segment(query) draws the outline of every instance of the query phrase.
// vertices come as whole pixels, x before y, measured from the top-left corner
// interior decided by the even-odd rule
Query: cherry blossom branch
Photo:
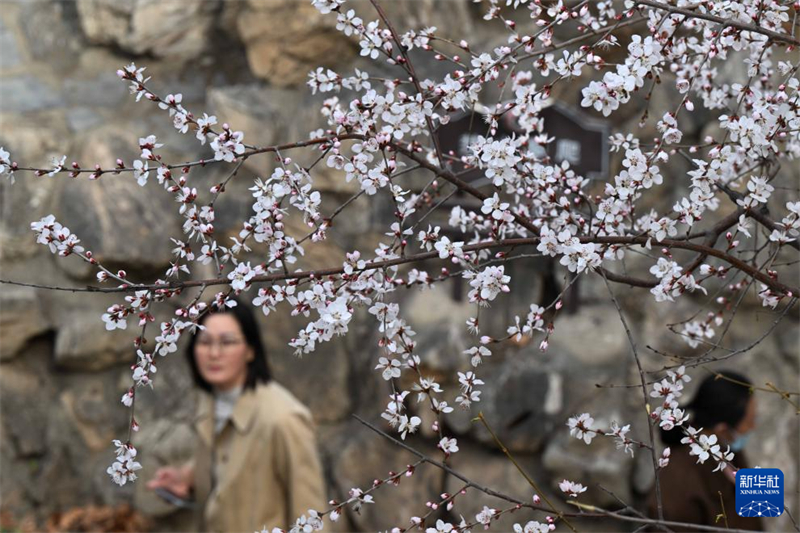
[[[682,365],[690,368],[713,362],[717,362],[728,359],[736,355],[750,351],[772,333],[776,327],[798,300],[798,297],[793,297],[787,304],[783,311],[772,324],[768,330],[752,343],[741,349],[734,350],[718,347],[730,353],[724,355],[698,359],[693,361],[686,362],[679,365],[664,366],[656,372],[670,370]],[[655,349],[648,345],[647,348],[657,353],[661,353]]]
[[[423,516],[419,517],[419,521],[412,519],[412,522],[416,523],[419,528],[424,527],[428,518],[440,508],[445,505],[448,510],[450,508],[449,503],[454,501],[457,496],[465,494],[467,490],[472,487],[468,484],[465,484],[462,488],[453,493],[448,495],[434,505],[430,505],[430,510]],[[399,533],[404,533],[412,528],[410,526],[409,528],[401,529]],[[441,495],[445,497],[445,494]]]
[[[705,352],[699,356],[701,358],[706,357],[719,347],[729,331],[748,290],[753,283],[752,279],[744,280],[743,281],[746,285],[740,290],[740,294],[734,306],[730,316],[718,340]],[[762,265],[759,269],[763,268],[765,266],[777,255],[777,250],[774,255]]]
[[[705,233],[704,245],[710,247],[714,247],[720,235],[738,222],[740,215],[745,211],[740,208],[718,221],[712,228],[708,229]],[[709,254],[701,253],[685,268],[685,272],[692,272],[703,263]]]
[[[733,379],[709,369],[703,366],[703,369],[713,375],[718,379],[723,379],[730,382],[744,386],[753,391],[757,391],[769,393],[776,393],[780,395],[788,397],[795,396],[800,396],[800,392],[782,390],[776,387],[770,382],[765,383],[766,387],[760,387]],[[640,388],[641,384],[603,384],[597,383],[594,387],[601,388]],[[661,381],[661,379],[653,379],[647,382],[647,385],[652,385]],[[648,374],[660,373],[663,371],[659,370],[657,371],[647,371]],[[667,354],[656,352],[667,357],[671,357]],[[687,366],[684,362],[681,366]]]
[[[772,231],[779,230],[778,224],[768,216],[766,204],[759,209],[745,209],[740,207],[737,211],[737,215],[746,214],[758,222],[765,227]],[[744,199],[744,195],[731,189],[724,183],[719,182],[715,185],[726,194],[732,202],[736,203]],[[784,243],[800,251],[800,242],[796,240]],[[780,165],[777,165],[775,169],[769,176],[768,181],[773,180],[780,170]]]
[[[336,136],[317,138],[289,143],[256,148],[244,152],[235,156],[234,160],[246,159],[255,155],[266,153],[275,153],[279,151],[288,150],[331,143],[337,140],[363,140],[365,136],[358,134],[344,134]],[[76,176],[83,173],[99,176],[106,174],[117,174],[138,171],[134,168],[122,165],[111,169],[103,169],[98,165],[94,168],[62,168],[58,170],[27,167],[20,167],[12,163],[12,171],[25,171],[48,174],[68,174]],[[200,160],[176,164],[164,164],[163,166],[170,170],[227,163],[223,160],[201,159]]]
[[[216,191],[213,196],[211,200],[208,204],[208,206],[213,208],[214,204],[221,193],[224,193],[225,187],[232,178],[238,174],[238,172],[246,160],[248,158],[243,156],[238,161],[232,170],[226,178],[216,187]]]
[[[464,482],[469,487],[474,488],[491,496],[519,505],[532,508],[543,511],[555,513],[557,511],[521,501],[508,495],[502,493],[488,487],[483,486],[472,481],[446,464],[431,458],[401,441],[396,439],[382,430],[355,414],[351,415],[363,425],[380,435],[394,444],[406,450],[426,463],[433,465]]]
[[[598,35],[617,29],[623,28],[628,26],[647,21],[646,18],[640,17],[621,22],[617,22],[598,29],[588,29],[579,36],[567,40],[561,43],[552,45],[536,51],[517,57],[518,61],[538,57],[580,43]]]
[[[403,476],[411,476],[417,467],[424,463],[423,459],[407,466],[406,472],[390,472],[388,477],[381,480],[375,480],[370,488],[364,491],[360,491],[354,496],[343,502],[338,502],[331,500],[328,504],[333,506],[326,511],[318,513],[321,518],[329,514],[332,515],[341,513],[341,509],[346,507],[349,504],[364,500],[364,496],[369,495],[380,487],[385,486],[390,483],[398,483]],[[336,519],[331,518],[332,522]]]
[[[702,245],[687,242],[665,239],[660,242],[667,248],[683,249],[707,254],[718,258],[728,263],[771,288],[787,295],[800,295],[800,289],[777,281],[741,260],[719,250]],[[75,290],[75,292],[101,292],[105,293],[130,292],[139,289],[155,289],[171,290],[189,287],[227,285],[230,281],[226,278],[214,278],[212,279],[168,282],[159,284],[112,287],[108,288],[90,287]],[[255,276],[251,280],[251,284],[287,280],[292,279],[296,280],[339,275],[344,273],[344,267]],[[363,268],[353,270],[358,272],[378,269],[431,259],[440,257],[438,251],[420,253],[404,257],[366,263]],[[515,246],[539,244],[542,238],[537,237],[529,237],[498,240],[463,246],[465,252],[475,251],[500,246]],[[648,237],[628,237],[606,236],[588,237],[584,236],[577,239],[582,243],[589,243],[615,245],[647,245]],[[656,281],[643,281],[627,276],[612,273],[601,267],[596,270],[607,279],[635,286],[650,287],[657,285]]]
[[[646,6],[676,14],[681,14],[691,18],[697,18],[720,24],[724,27],[734,27],[744,31],[761,34],[771,38],[773,41],[782,42],[796,46],[800,46],[800,40],[788,35],[783,34],[751,24],[744,23],[733,20],[720,17],[683,8],[671,6],[650,0],[634,0],[635,4]]]
[[[74,287],[56,286],[22,282],[11,280],[0,279],[0,284],[2,284],[40,289],[56,291],[63,291],[76,293],[87,292],[98,292],[96,293],[107,292],[105,288],[94,287],[88,286],[83,288],[79,287]],[[112,292],[131,292],[128,290],[121,290],[117,289]],[[136,290],[133,288],[129,290]]]
[[[731,291],[740,291],[727,324],[716,343],[700,342],[711,347],[696,361],[712,361],[732,356],[736,351],[721,346],[746,296],[757,280],[769,288],[758,293],[764,304],[775,308],[787,295],[790,300],[781,317],[794,305],[800,292],[792,279],[788,285],[778,280],[778,273],[771,269],[779,251],[800,231],[800,204],[794,201],[786,205],[790,213],[781,224],[771,220],[766,209],[768,195],[774,189],[768,184],[777,173],[778,164],[769,180],[762,176],[778,158],[795,152],[797,138],[790,125],[796,117],[798,89],[796,79],[792,79],[799,65],[793,65],[793,60],[780,61],[774,70],[782,74],[785,85],[775,91],[771,72],[762,64],[781,43],[795,45],[794,28],[789,42],[784,35],[759,27],[762,14],[780,15],[781,5],[771,6],[761,3],[745,15],[754,21],[753,25],[697,12],[714,6],[676,8],[665,3],[646,1],[638,2],[638,9],[627,9],[620,14],[612,13],[614,7],[581,0],[577,7],[567,7],[561,2],[544,8],[539,1],[525,6],[534,11],[540,31],[521,36],[515,30],[515,22],[500,13],[498,4],[493,0],[489,18],[499,18],[511,32],[507,43],[487,54],[474,54],[464,40],[460,46],[470,54],[475,69],[466,73],[459,71],[441,82],[419,79],[402,41],[411,38],[414,47],[428,51],[433,50],[425,41],[428,29],[418,35],[413,31],[400,36],[385,15],[378,0],[370,0],[388,29],[381,29],[379,20],[372,22],[368,31],[359,21],[359,33],[366,39],[365,51],[377,57],[379,51],[393,64],[399,64],[409,76],[409,82],[397,80],[385,84],[386,94],[364,85],[368,92],[354,89],[360,96],[348,103],[326,103],[324,113],[327,117],[330,137],[273,147],[258,148],[242,143],[242,132],[231,132],[226,124],[213,147],[224,141],[225,149],[214,148],[215,156],[231,163],[232,170],[213,193],[212,206],[224,187],[240,169],[247,158],[259,153],[274,152],[280,157],[283,172],[289,175],[289,161],[280,156],[280,150],[295,147],[317,148],[313,167],[333,152],[334,162],[328,161],[329,166],[344,170],[349,181],[355,177],[363,189],[336,209],[328,219],[322,218],[318,208],[319,191],[314,191],[315,201],[305,195],[306,188],[313,191],[313,183],[301,186],[309,175],[310,168],[300,169],[300,175],[270,178],[265,185],[259,180],[256,188],[265,204],[269,204],[266,211],[255,209],[256,215],[244,222],[244,228],[231,248],[217,247],[212,224],[213,216],[196,215],[196,190],[181,187],[191,166],[203,166],[217,161],[199,161],[170,167],[161,162],[161,156],[143,157],[146,161],[135,161],[133,169],[127,169],[120,159],[114,169],[81,169],[76,163],[71,171],[63,168],[63,158],[51,172],[36,170],[37,174],[67,172],[74,177],[86,172],[96,179],[106,173],[134,172],[140,183],[146,182],[147,161],[158,161],[160,184],[165,176],[172,180],[165,184],[170,192],[180,192],[181,212],[189,225],[184,225],[184,232],[203,241],[204,249],[195,260],[207,265],[212,255],[217,265],[216,278],[212,280],[161,282],[150,285],[133,286],[126,280],[107,274],[123,285],[115,288],[56,289],[77,292],[129,292],[144,288],[160,300],[179,294],[183,288],[200,286],[200,291],[189,309],[179,309],[177,315],[194,322],[207,311],[199,302],[207,285],[224,285],[227,292],[218,293],[215,304],[222,305],[231,293],[249,290],[254,283],[275,284],[260,287],[258,298],[266,315],[276,303],[298,288],[322,289],[324,295],[313,304],[292,302],[293,314],[319,311],[320,321],[335,320],[335,327],[309,323],[307,331],[344,333],[354,304],[373,302],[371,290],[381,294],[396,287],[429,284],[457,275],[478,276],[481,267],[518,259],[523,256],[510,256],[518,246],[545,245],[554,256],[562,255],[562,261],[573,273],[570,283],[591,268],[601,275],[624,325],[639,372],[646,411],[650,414],[644,373],[634,339],[621,308],[611,288],[610,282],[625,283],[632,286],[652,288],[657,300],[670,299],[684,290],[705,289],[703,283],[708,279],[710,285],[716,275],[724,279],[729,268],[701,264],[710,256],[736,269],[732,278],[737,281],[740,275],[749,278],[735,283]],[[593,107],[607,116],[621,105],[626,104],[636,92],[648,99],[668,72],[675,72],[678,92],[685,93],[674,113],[666,113],[657,128],[662,134],[647,157],[642,157],[640,140],[632,135],[613,141],[616,150],[625,147],[626,154],[624,164],[631,172],[614,176],[618,184],[607,183],[605,204],[584,192],[589,182],[565,166],[559,168],[549,159],[539,161],[530,149],[530,144],[510,142],[495,138],[495,131],[486,139],[471,144],[471,149],[479,154],[475,168],[491,168],[497,193],[515,197],[515,205],[503,204],[496,193],[492,198],[446,167],[453,161],[463,162],[472,170],[473,157],[458,158],[442,154],[435,132],[430,106],[437,111],[441,108],[448,114],[456,109],[467,110],[478,101],[477,93],[494,79],[501,88],[499,100],[506,96],[506,89],[511,88],[520,103],[497,107],[486,115],[493,129],[497,126],[497,119],[513,109],[513,114],[524,113],[526,120],[539,118],[540,104],[557,82],[579,78],[584,67],[602,73],[608,67],[602,82],[593,81],[584,89],[582,107]],[[289,267],[303,251],[299,244],[313,237],[315,241],[325,238],[325,231],[336,216],[363,194],[374,195],[377,189],[386,188],[386,181],[397,211],[399,223],[387,235],[393,239],[391,247],[382,242],[371,263],[359,259],[361,252],[349,253],[344,268],[332,261],[331,269],[289,272]],[[704,169],[692,174],[692,200],[681,198],[685,205],[673,208],[674,214],[658,218],[658,213],[636,217],[636,201],[654,183],[661,184],[658,168],[665,166],[679,145],[683,133],[678,128],[676,117],[684,105],[690,110],[694,107],[691,98],[702,97],[706,108],[727,111],[726,120],[719,117],[721,126],[726,131],[723,143],[707,143],[711,150],[699,165]],[[492,216],[484,217],[474,212],[456,213],[454,219],[464,214],[463,225],[476,226],[476,237],[468,244],[439,240],[438,233],[420,245],[420,250],[431,250],[431,242],[437,242],[437,251],[406,256],[406,231],[402,209],[427,209],[414,228],[442,206],[457,191],[462,191],[483,202]],[[163,99],[146,89],[142,70],[132,65],[122,72],[133,84],[132,91],[170,110],[170,116],[178,112],[173,124],[184,134],[187,121],[198,128],[198,139],[204,143],[210,135],[219,135],[209,126],[217,121],[205,116],[197,120],[179,105],[182,97],[170,95]],[[744,210],[738,208],[703,232],[690,233],[702,214],[713,209],[716,202],[713,186],[717,179],[721,189],[738,205],[732,186],[739,187],[739,169],[749,167],[757,159],[761,174],[753,174],[747,184],[752,193],[745,196]],[[729,89],[711,92],[711,59],[742,48],[749,50],[747,82],[744,87],[730,79]],[[434,177],[417,197],[406,203],[392,180],[402,173],[393,174],[394,166],[389,170],[389,162],[396,162],[399,156],[432,173]],[[606,63],[597,53],[599,47],[618,42],[614,30],[649,20],[646,34],[632,36],[625,62]],[[664,283],[628,274],[626,261],[621,261],[622,274],[605,270],[603,258],[609,258],[607,265],[625,251],[639,253],[659,262],[651,271]],[[405,281],[397,275],[397,266],[430,260],[452,259],[464,269],[454,273],[442,268],[443,274],[437,278],[415,271]],[[269,229],[282,233],[278,245],[268,242],[268,259],[251,259],[264,262],[252,268],[249,262],[239,261],[240,250],[251,251],[244,243],[251,237],[260,243],[267,242]],[[755,232],[752,249],[737,248],[734,242],[740,230],[748,236],[746,215],[750,210],[759,212],[752,219],[778,233],[769,242],[761,244],[762,230]],[[312,75],[313,89],[322,92],[358,85],[369,78],[359,72],[345,83],[341,77],[330,72]],[[290,208],[287,203],[303,212],[303,221],[315,229],[299,242],[284,233],[285,227],[281,221]],[[175,320],[162,326],[162,336],[156,338],[156,347],[174,351],[178,347],[168,338],[177,340],[181,332],[192,327],[192,323]],[[188,264],[196,258],[192,246],[179,242],[178,259],[167,272],[167,277],[180,277],[180,270],[189,273]],[[533,51],[540,41],[544,46],[552,43],[555,29],[576,20],[579,36],[561,43]],[[534,72],[517,73],[520,58],[542,57],[532,68],[542,74],[545,85],[539,90],[532,84]],[[141,303],[142,296],[138,294],[126,301],[140,299],[140,303],[113,307],[123,320],[116,327],[125,327],[124,317],[136,313],[136,306],[146,309]],[[339,11],[341,0],[315,0],[315,6],[323,12],[337,11],[337,21],[346,15]],[[8,153],[0,147],[0,174],[8,174],[13,183],[13,171],[20,168],[8,162]],[[397,352],[410,357],[415,343],[401,334],[390,334],[403,349]],[[704,31],[702,40],[681,37],[688,20],[696,22],[695,29]],[[435,202],[442,192],[435,185],[440,178],[456,188],[445,200]],[[716,248],[720,236],[735,224],[741,219],[741,225],[732,236],[726,235],[728,247]],[[683,268],[672,256],[674,250],[691,251]],[[655,463],[654,424],[648,417],[650,448]],[[349,156],[339,150],[342,140],[356,140]],[[580,49],[564,51],[563,58],[548,57],[548,52],[567,48],[576,44]],[[664,258],[634,248],[650,249],[652,243],[661,248]],[[180,185],[166,170],[179,167],[183,170]],[[399,87],[406,91],[411,83],[416,89],[415,99],[395,91]],[[673,239],[665,238],[677,234],[676,223],[686,224],[685,236]],[[370,164],[378,150],[383,154],[383,167]],[[719,319],[731,309],[730,298],[717,312]],[[442,413],[433,409],[438,414],[435,429],[442,438]],[[664,263],[676,273],[665,280],[661,268]],[[140,320],[145,320],[139,340],[143,345],[146,322],[150,315],[140,313]],[[426,127],[434,149],[420,144],[426,133]],[[224,267],[232,263],[237,266],[226,279],[223,275]],[[487,262],[489,249],[507,246]],[[629,441],[614,422],[613,429],[625,444]],[[768,248],[772,256],[760,265],[761,253]],[[790,393],[775,388],[775,392],[791,403]],[[543,140],[529,133],[535,144],[547,145],[547,135]],[[664,525],[660,492],[658,497],[660,525]],[[708,357],[718,349],[730,353],[723,357]],[[440,248],[448,243],[452,244],[449,258]],[[676,58],[675,46],[686,48],[681,58]],[[699,267],[704,277],[696,281],[692,273]],[[467,327],[477,330],[479,313]],[[683,285],[676,276],[681,270],[687,281]],[[431,389],[424,392],[436,408]],[[574,257],[585,252],[583,265]],[[278,192],[271,191],[269,185],[277,181]],[[488,526],[485,513],[477,521]],[[447,457],[450,444],[440,445]],[[424,387],[422,373],[414,366],[416,373]],[[521,55],[522,47],[533,52],[526,56]],[[539,171],[552,173],[554,177],[537,175]],[[753,32],[745,39],[742,35],[743,30]],[[695,87],[695,80],[702,80],[703,87]],[[314,351],[313,339],[305,346]],[[463,240],[468,240],[467,231],[462,228]],[[426,194],[429,187],[436,188],[434,194]],[[550,76],[544,70],[553,70],[558,75]],[[352,172],[346,169],[346,163],[357,169]],[[712,191],[700,190],[709,183]],[[460,254],[457,258],[451,251],[457,248]],[[743,117],[735,117],[744,106]],[[516,503],[517,508],[534,506]],[[800,250],[800,244],[795,242],[791,246]],[[399,241],[400,257],[395,256]],[[257,251],[252,257],[265,257]],[[438,167],[433,158],[434,150],[438,160]],[[780,148],[785,138],[787,149]],[[390,381],[396,396],[395,381]],[[693,316],[690,321],[701,327]],[[299,207],[297,199],[307,203]],[[135,423],[131,409],[131,427]],[[591,516],[603,516],[600,510]],[[658,471],[656,471],[656,486],[658,491]],[[727,143],[728,136],[737,140]],[[345,20],[345,33],[350,36]],[[517,74],[523,75],[518,85]],[[539,131],[539,126],[526,129]],[[652,80],[650,91],[645,87]],[[559,517],[567,516],[572,514],[559,513]],[[323,90],[323,82],[330,86]],[[482,156],[489,156],[488,164]],[[513,508],[499,512],[513,512]],[[653,171],[649,165],[655,161]],[[603,27],[608,20],[613,23]],[[440,463],[447,467],[447,460]],[[589,243],[598,246],[582,246]]]
[[[752,279],[748,279],[733,285],[739,292],[739,296],[733,308],[731,315],[718,339],[714,342],[708,342],[700,338],[694,338],[694,341],[700,344],[708,345],[709,349],[694,358],[702,360],[706,359],[708,355],[712,353],[716,350],[722,348],[721,344],[728,332],[749,288],[753,284]],[[765,261],[764,264],[757,268],[760,270],[769,264],[777,254],[777,250],[771,258]],[[672,324],[667,324],[668,327],[672,332],[686,337],[685,333],[674,331]],[[741,287],[744,282],[745,286]]]
[[[774,231],[779,229],[778,224],[760,210],[752,209],[746,213],[752,218],[770,230]],[[784,243],[787,245],[800,251],[800,242],[794,240]]]
[[[543,506],[521,501],[513,497],[476,483],[447,465],[430,458],[421,452],[388,434],[357,415],[351,415],[363,425],[397,446],[402,448],[418,458],[423,462],[430,464],[452,475],[463,482],[469,487],[481,491],[488,495],[514,504],[518,507],[524,507],[539,511],[556,514],[558,511]],[[704,531],[721,532],[748,533],[744,530],[731,529],[665,520],[640,518],[624,515],[614,511],[609,511],[602,508],[573,501],[566,502],[577,507],[582,511],[575,513],[562,513],[565,517],[576,518],[595,518],[608,517],[623,521],[657,526],[661,525],[685,529],[692,529]]]
[[[389,30],[395,43],[403,58],[403,65],[409,74],[419,96],[424,94],[418,77],[416,73],[405,48],[402,44],[400,39],[396,31],[377,0],[369,0]],[[435,150],[440,166],[445,166],[438,138],[436,135],[431,117],[426,115],[425,119],[428,130],[434,145]]]
[[[420,166],[427,169],[451,183],[463,191],[482,201],[488,199],[487,195],[461,180],[448,170],[439,168],[424,159],[419,157],[401,145],[395,145],[395,148],[409,158],[413,160]],[[764,280],[771,279],[764,274],[756,271],[741,261],[726,254],[722,254],[734,261],[729,261],[708,247],[708,246],[694,249],[702,254],[716,256],[730,263],[771,287],[773,287]],[[602,267],[598,269],[608,280],[633,286],[648,288],[655,287],[658,283],[654,281],[640,279],[611,272]],[[540,230],[530,222],[516,213],[511,213],[515,221],[538,236]],[[703,261],[697,259],[692,264],[695,268]],[[726,218],[718,226],[726,225],[731,221]],[[781,290],[785,292],[791,292],[798,295],[797,290]],[[660,241],[669,247],[668,242],[676,242],[672,240]],[[705,233],[709,239],[712,234]],[[646,243],[647,238],[638,237],[643,238]],[[692,269],[686,269],[689,273]],[[714,231],[719,228],[714,227]]]

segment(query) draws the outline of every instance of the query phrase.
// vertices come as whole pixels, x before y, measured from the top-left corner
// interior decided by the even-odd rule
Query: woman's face
[[[740,451],[747,441],[745,437],[753,431],[756,425],[756,401],[754,396],[751,396],[749,400],[743,417],[738,424],[734,427],[722,422],[716,425],[711,431],[716,434],[721,438],[722,442],[731,445],[734,452]]]
[[[223,392],[245,384],[247,377],[247,363],[253,359],[254,355],[252,348],[248,345],[238,322],[230,313],[211,314],[204,322],[205,329],[198,333],[194,348],[194,356],[201,376],[215,389]]]
[[[754,429],[756,425],[756,401],[754,396],[751,397],[747,405],[744,417],[734,429],[738,434],[742,435],[748,433]]]

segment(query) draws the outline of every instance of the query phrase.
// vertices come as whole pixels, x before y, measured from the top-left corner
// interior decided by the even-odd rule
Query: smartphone
[[[156,488],[154,492],[160,497],[167,502],[180,508],[189,509],[193,509],[195,505],[194,501],[182,498],[176,495],[170,491],[162,487],[158,487],[160,488]]]

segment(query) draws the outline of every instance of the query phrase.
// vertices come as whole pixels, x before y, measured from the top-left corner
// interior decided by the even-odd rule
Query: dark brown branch
[[[365,136],[356,134],[346,134],[337,136],[318,138],[286,144],[261,147],[246,151],[236,156],[234,160],[244,160],[252,156],[264,153],[277,152],[281,150],[288,150],[329,143],[335,140],[363,140]],[[80,174],[84,173],[101,175],[106,174],[118,174],[122,173],[133,172],[135,169],[131,167],[113,168],[105,169],[85,168],[75,169],[66,167],[56,173],[72,174],[73,173]],[[200,159],[201,160],[176,164],[163,165],[168,169],[172,170],[188,167],[205,166],[213,164],[223,163],[224,161]],[[24,171],[48,173],[52,172],[52,169],[44,169],[28,167],[13,167],[13,171]]]
[[[714,226],[705,232],[704,246],[714,247],[716,242],[721,234],[737,223],[739,216],[745,211],[742,209],[738,209],[717,222]],[[692,272],[704,262],[707,257],[706,253],[700,253],[694,261],[685,268],[685,272]]]
[[[780,282],[739,259],[716,249],[704,245],[669,239],[665,239],[658,244],[666,248],[684,249],[717,257],[751,277],[763,283],[771,289],[785,294],[800,295],[800,289]],[[230,283],[226,277],[209,279],[146,285],[141,283],[133,286],[110,287],[106,288],[90,287],[83,289],[74,289],[74,292],[99,292],[106,293],[129,292],[137,290],[174,290],[190,287],[224,285]],[[341,275],[344,271],[344,267],[255,276],[250,283],[268,283],[292,279],[296,280]],[[382,261],[374,261],[366,263],[363,269],[353,270],[357,272],[376,270],[426,260],[438,257],[438,252],[433,251]],[[577,239],[582,243],[592,243],[610,245],[645,245],[650,238],[643,236],[584,236]],[[540,243],[540,237],[527,237],[485,242],[462,246],[465,253],[495,247],[531,245]],[[656,286],[656,282],[639,280],[622,275],[610,273],[601,267],[600,272],[604,273],[609,280],[636,286],[647,287]],[[1,279],[0,283],[10,283]]]

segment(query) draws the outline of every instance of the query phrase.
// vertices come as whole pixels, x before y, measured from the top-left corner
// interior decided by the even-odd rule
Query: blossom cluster
[[[63,226],[55,220],[55,216],[51,214],[36,222],[31,223],[31,229],[36,233],[37,239],[37,243],[48,246],[51,252],[60,256],[66,257],[74,253],[79,254],[85,251],[76,235],[70,232],[69,228]]]
[[[685,367],[682,366],[677,369],[668,371],[668,376],[660,381],[654,384],[649,397],[660,399],[662,403],[651,411],[651,418],[658,423],[661,428],[668,431],[678,426],[682,426],[688,419],[688,415],[685,410],[680,408],[677,399],[681,397],[683,393],[684,383],[691,381],[691,377],[686,373]]]
[[[581,105],[585,107],[592,107],[607,117],[621,105],[628,102],[634,90],[643,86],[645,78],[648,74],[658,75],[664,60],[661,43],[650,36],[643,38],[639,35],[633,35],[628,46],[628,54],[624,63],[617,66],[615,72],[607,71],[601,82],[593,81],[583,91],[583,98]]]
[[[730,446],[723,452],[719,443],[716,435],[701,433],[702,428],[696,429],[690,426],[686,430],[687,436],[681,439],[681,443],[690,445],[690,455],[697,457],[697,463],[703,463],[710,458],[712,458],[717,461],[717,466],[714,471],[724,470],[733,459],[734,455],[730,450]]]
[[[108,467],[107,472],[114,482],[122,487],[129,481],[134,482],[137,478],[136,472],[142,468],[141,464],[135,460],[137,455],[137,449],[128,443],[123,443],[118,440],[114,440],[113,444],[116,448],[116,459],[111,466]]]
[[[675,261],[670,258],[660,257],[655,265],[650,268],[650,273],[660,280],[658,284],[649,291],[655,296],[656,301],[674,301],[674,298],[679,296],[687,292],[693,292],[698,289],[707,295],[707,290],[697,282],[692,274],[682,274],[683,268]]]

